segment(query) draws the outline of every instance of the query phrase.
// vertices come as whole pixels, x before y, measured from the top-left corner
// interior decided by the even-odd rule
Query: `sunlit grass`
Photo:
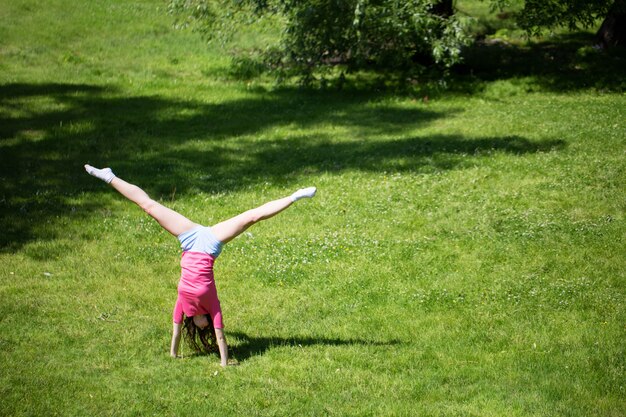
[[[583,84],[584,72],[555,83],[553,64],[544,72],[531,73],[511,65],[501,72],[452,76],[448,90],[417,84],[397,94],[353,84],[344,89],[315,91],[276,85],[269,77],[240,81],[228,74],[229,57],[192,34],[173,30],[161,2],[68,2],[59,0],[42,6],[20,1],[0,4],[0,151],[0,386],[2,415],[344,415],[619,416],[624,412],[625,324],[624,294],[625,128],[626,103],[618,81]],[[112,166],[118,175],[145,188],[151,195],[198,222],[210,224],[305,185],[317,185],[318,195],[257,226],[228,245],[216,264],[217,282],[232,354],[241,366],[221,370],[217,357],[195,355],[184,346],[182,360],[170,360],[168,348],[180,257],[179,243],[134,206],[82,171],[82,163]],[[540,64],[541,51],[522,50]],[[488,59],[502,57],[490,49]]]

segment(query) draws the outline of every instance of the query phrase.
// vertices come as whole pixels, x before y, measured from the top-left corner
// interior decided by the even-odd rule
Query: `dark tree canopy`
[[[279,43],[266,46],[262,52],[266,65],[274,69],[291,71],[306,78],[316,71],[340,64],[349,70],[363,68],[380,68],[398,70],[415,70],[434,63],[446,68],[460,61],[462,47],[470,41],[461,17],[455,12],[453,0],[170,0],[169,11],[177,17],[179,24],[200,30],[209,39],[225,39],[241,29],[259,22],[271,20],[273,26],[282,29]],[[626,0],[524,0],[522,9],[515,14],[517,22],[531,35],[540,33],[543,29],[564,26],[573,29],[580,27],[594,27],[603,18],[604,22],[597,35],[598,43],[604,46],[623,45],[626,37]],[[483,0],[490,3],[494,9],[507,7],[520,1],[508,0]]]
[[[562,26],[575,30],[581,26],[587,28],[594,27],[600,19],[604,22],[596,35],[599,43],[605,46],[614,46],[623,45],[626,40],[626,0],[525,0],[523,9],[517,15],[517,20],[521,27],[531,34],[538,34],[544,29],[549,29]],[[511,0],[491,0],[493,7],[503,8],[511,4]]]
[[[274,60],[305,73],[324,66],[343,64],[350,68],[369,66],[392,68],[414,67],[417,62],[436,63],[447,67],[459,61],[461,47],[469,41],[462,24],[453,11],[451,0],[233,0],[170,0],[170,10],[182,18],[184,23],[194,25],[211,38],[233,30],[231,24],[236,21],[240,23],[277,15],[283,26],[280,48],[274,51]]]

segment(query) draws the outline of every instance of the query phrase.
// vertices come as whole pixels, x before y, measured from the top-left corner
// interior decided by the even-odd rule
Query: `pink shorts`
[[[214,280],[213,265],[215,258],[211,255],[204,253],[187,251],[183,253],[181,260],[181,277],[178,286],[178,296],[173,313],[173,319],[175,323],[183,323],[183,315],[189,317],[200,315],[207,314],[211,317],[214,328],[224,328],[221,309]]]

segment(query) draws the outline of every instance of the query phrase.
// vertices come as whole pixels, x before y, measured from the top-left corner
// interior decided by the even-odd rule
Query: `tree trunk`
[[[450,17],[454,14],[453,5],[453,0],[442,0],[432,6],[431,11],[434,14],[446,18]]]
[[[616,46],[626,46],[626,0],[615,0],[596,35],[596,39],[598,44],[605,48]]]

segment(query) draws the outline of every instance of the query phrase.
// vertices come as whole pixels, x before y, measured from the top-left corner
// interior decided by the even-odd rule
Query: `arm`
[[[171,344],[170,355],[174,358],[178,357],[178,352],[180,341],[181,335],[182,323],[175,323],[174,321],[173,325],[173,329],[172,338]]]
[[[218,347],[220,352],[221,362],[221,367],[226,367],[228,364],[228,349],[223,329],[216,328],[215,331]]]

